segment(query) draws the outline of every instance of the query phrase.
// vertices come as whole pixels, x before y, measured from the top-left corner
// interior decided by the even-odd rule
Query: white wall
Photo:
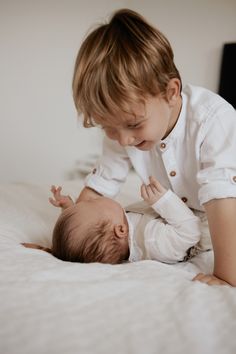
[[[134,10],[139,11],[147,18],[167,36],[174,50],[176,64],[181,74],[184,83],[191,83],[197,85],[203,86],[217,92],[218,88],[222,49],[223,43],[228,42],[236,42],[236,0],[144,0],[127,0],[128,6]]]
[[[115,9],[129,7],[140,12],[167,35],[175,51],[176,61],[184,81],[204,86],[217,91],[222,43],[236,40],[236,0],[230,0],[179,0],[174,1],[166,0],[128,0],[124,1],[104,0],[40,0],[0,0],[0,42],[1,46],[0,65],[0,182],[20,181],[37,183],[41,182],[50,184],[65,179],[74,168],[78,159],[85,159],[90,153],[99,151],[101,146],[101,136],[96,129],[85,130],[77,123],[76,114],[72,100],[71,83],[74,61],[80,44],[89,27],[102,19]]]

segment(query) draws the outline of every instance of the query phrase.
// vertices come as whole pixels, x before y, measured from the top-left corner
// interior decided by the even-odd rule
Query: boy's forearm
[[[214,253],[214,275],[223,280],[227,282],[233,286],[236,286],[236,198],[227,198],[225,199],[215,199],[210,201],[204,205],[207,214],[212,241]]]

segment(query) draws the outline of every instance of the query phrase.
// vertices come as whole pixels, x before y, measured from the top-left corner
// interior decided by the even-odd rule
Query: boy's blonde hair
[[[114,13],[110,21],[106,24],[101,25],[90,33],[82,44],[77,57],[74,71],[73,82],[73,95],[76,108],[78,112],[84,114],[84,127],[94,126],[94,117],[97,123],[101,123],[105,119],[110,119],[121,112],[134,113],[130,111],[130,104],[142,103],[145,104],[145,98],[161,93],[165,95],[167,85],[170,79],[177,78],[181,81],[179,73],[174,63],[174,55],[170,44],[166,37],[157,29],[152,26],[139,14],[129,9],[123,9]]]
[[[53,231],[52,254],[58,258],[65,261],[85,263],[96,262],[116,264],[121,262],[127,259],[127,254],[125,254],[113,231],[109,220],[103,220],[97,224],[91,225],[89,227],[86,231],[80,229],[81,223],[76,212],[73,210],[68,209],[68,211],[62,213],[56,223]],[[83,235],[85,231],[86,235]]]

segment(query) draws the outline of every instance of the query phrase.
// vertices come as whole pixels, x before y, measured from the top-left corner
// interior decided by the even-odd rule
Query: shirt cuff
[[[189,220],[189,218],[195,217],[191,209],[174,193],[170,190],[168,190],[157,202],[152,205],[152,208],[165,219],[169,222],[173,222],[174,223],[175,221],[180,222],[181,219],[183,223],[185,220]]]
[[[227,182],[220,181],[216,181],[209,184],[206,184],[201,187],[199,191],[199,197],[200,203],[201,205],[211,200],[216,199],[231,198],[229,197],[236,198],[236,184],[234,181],[231,185]]]
[[[107,180],[102,177],[92,173],[85,178],[85,186],[90,188],[107,197],[113,198],[119,193],[120,187],[120,182],[117,182],[113,180]]]

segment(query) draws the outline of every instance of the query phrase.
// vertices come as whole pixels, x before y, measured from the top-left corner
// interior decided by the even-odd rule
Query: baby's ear
[[[128,228],[126,224],[116,224],[114,227],[114,231],[116,236],[119,238],[123,238],[128,236]]]

